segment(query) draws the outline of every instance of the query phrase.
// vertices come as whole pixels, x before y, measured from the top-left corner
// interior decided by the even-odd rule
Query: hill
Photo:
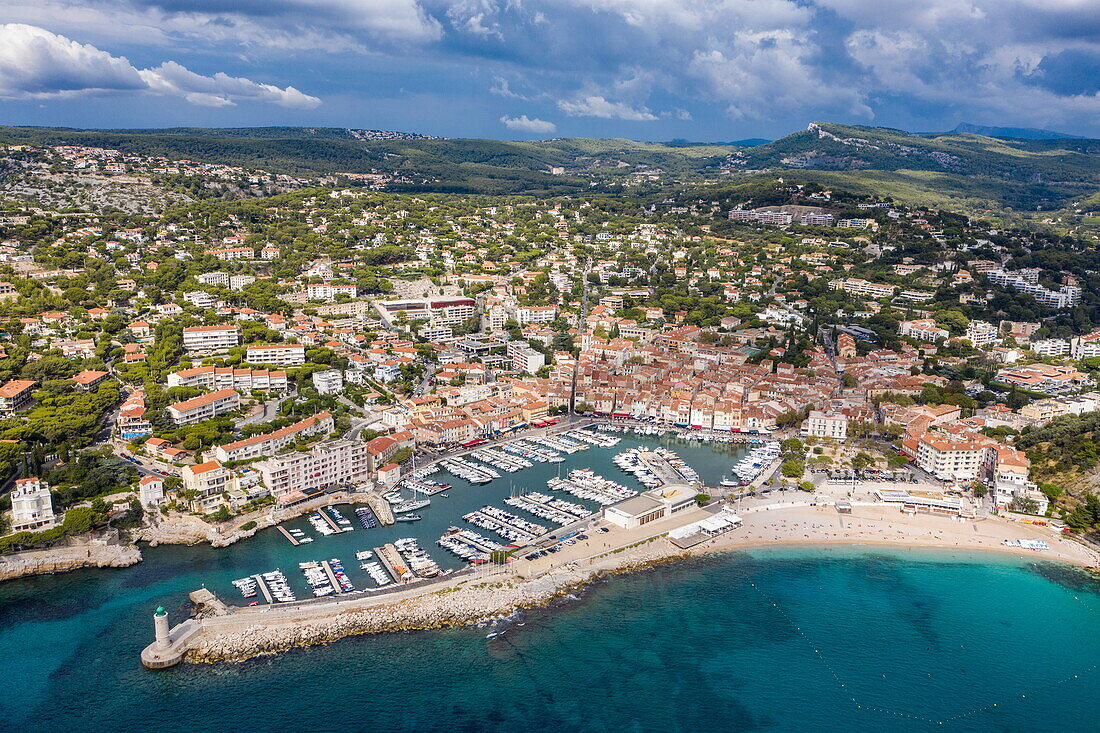
[[[734,157],[734,164],[741,170],[792,169],[843,173],[818,178],[930,205],[949,205],[965,199],[986,207],[1034,210],[1061,208],[1074,198],[1088,196],[1100,189],[1100,141],[1084,139],[1028,140],[994,138],[966,133],[919,135],[893,129],[813,123],[806,130],[763,145],[742,149]]]
[[[950,132],[957,134],[968,133],[990,137],[1022,139],[1084,139],[1079,136],[1042,129],[989,126],[976,125],[963,122]]]
[[[1056,210],[1100,193],[1100,141],[1074,138],[1008,139],[965,132],[914,134],[887,128],[814,123],[804,130],[773,141],[745,140],[736,143],[640,142],[622,139],[565,138],[540,141],[505,141],[478,139],[439,139],[408,133],[316,127],[200,128],[109,130],[0,126],[0,143],[50,145],[67,144],[109,147],[133,153],[224,163],[301,175],[378,172],[401,175],[403,181],[395,190],[496,194],[510,193],[561,194],[627,181],[630,173],[653,175],[659,182],[735,180],[795,170],[800,178],[920,204],[970,212]]]

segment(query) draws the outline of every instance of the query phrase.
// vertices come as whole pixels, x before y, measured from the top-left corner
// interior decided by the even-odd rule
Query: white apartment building
[[[230,289],[238,291],[242,290],[249,285],[256,281],[256,277],[251,275],[234,275],[229,278],[228,285]]]
[[[439,341],[449,339],[453,337],[453,329],[448,326],[425,326],[419,330],[418,335],[428,341]]]
[[[973,437],[964,437],[942,436],[931,433],[923,433],[915,436],[907,434],[903,440],[903,450],[914,459],[914,463],[922,469],[942,480],[968,481],[980,478],[982,474],[983,463],[991,442],[983,436]]]
[[[231,389],[222,389],[174,404],[167,407],[168,414],[177,425],[184,425],[196,423],[239,408],[240,404],[239,394]]]
[[[921,319],[900,322],[898,331],[899,335],[926,342],[935,343],[947,339],[950,335],[949,331],[938,326],[933,319]]]
[[[184,294],[183,299],[188,302],[199,308],[211,308],[215,307],[217,303],[217,299],[209,293],[201,291],[191,291]]]
[[[366,481],[369,477],[368,449],[364,442],[341,439],[320,444],[305,452],[293,452],[276,455],[256,463],[254,467],[260,472],[262,481],[281,505],[291,504],[304,498],[304,493],[324,489],[331,486],[342,486]]]
[[[999,285],[1011,287],[1016,290],[1031,295],[1040,304],[1057,309],[1068,308],[1079,304],[1083,290],[1079,287],[1070,285],[1062,285],[1058,291],[1053,291],[1038,283],[1039,269],[1029,269],[1010,272],[1002,270],[995,270],[985,273],[990,281]]]
[[[516,319],[520,326],[531,324],[545,324],[552,323],[557,317],[557,306],[519,306],[516,310]]]
[[[1071,349],[1070,342],[1064,339],[1041,339],[1030,343],[1030,349],[1038,355],[1043,356],[1061,356],[1070,353]]]
[[[272,455],[287,446],[303,438],[319,434],[326,434],[334,431],[334,421],[330,413],[323,412],[270,433],[255,436],[215,447],[213,451],[213,459],[222,462],[248,460]]]
[[[246,351],[246,361],[255,364],[270,364],[286,366],[300,365],[305,363],[305,346],[300,344],[266,344],[249,346]]]
[[[228,286],[230,281],[230,276],[227,272],[215,271],[217,272],[203,273],[195,276],[196,281],[204,285]]]
[[[184,327],[182,337],[182,342],[185,350],[192,353],[201,353],[218,351],[236,347],[241,343],[242,331],[240,327],[235,325],[220,325],[216,326],[202,326]]]
[[[353,283],[330,283],[312,284],[307,284],[306,289],[306,295],[309,300],[322,300],[328,302],[334,301],[338,295],[345,295],[350,298],[355,298],[358,294],[357,286]]]
[[[546,364],[545,355],[534,349],[528,344],[523,342],[513,341],[507,345],[507,354],[512,363],[513,370],[518,372],[534,374]]]
[[[1075,337],[1070,340],[1070,354],[1075,359],[1082,359],[1096,356],[1100,356],[1100,331],[1089,334]]]
[[[964,338],[970,341],[972,346],[979,349],[988,347],[994,345],[999,341],[999,329],[993,324],[988,322],[977,320],[969,322]]]
[[[170,373],[167,378],[168,387],[190,387],[214,390],[223,389],[233,389],[242,393],[249,393],[255,391],[286,391],[289,385],[285,371],[254,370],[203,366]]]
[[[810,411],[799,432],[805,437],[830,438],[841,440],[847,438],[848,420],[846,415],[822,411]]]
[[[49,529],[57,525],[57,521],[52,505],[52,499],[47,483],[36,476],[17,480],[10,496],[12,509],[11,529],[15,532]]]
[[[332,395],[339,394],[343,391],[344,383],[343,377],[341,371],[337,369],[331,369],[312,373],[312,382],[319,393],[323,395]]]
[[[834,289],[843,290],[853,294],[876,299],[888,297],[892,296],[898,289],[894,286],[874,283],[858,278],[848,278],[840,280],[834,280],[829,283],[829,288]]]

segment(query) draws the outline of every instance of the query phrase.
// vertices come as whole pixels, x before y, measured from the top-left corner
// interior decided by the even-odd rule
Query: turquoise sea
[[[229,549],[150,547],[143,564],[124,570],[90,570],[0,584],[0,732],[70,731],[212,731],[222,729],[298,731],[851,731],[1094,731],[1100,728],[1094,693],[1100,678],[1100,582],[1068,566],[993,554],[844,548],[767,549],[714,556],[609,579],[551,608],[530,611],[496,627],[505,633],[487,640],[487,627],[362,637],[236,664],[186,665],[157,673],[142,669],[137,656],[151,638],[151,610],[163,603],[177,621],[183,617],[187,592],[205,581],[223,593],[227,579],[293,562],[300,552],[270,530]],[[314,542],[313,558],[332,556],[333,543],[368,534],[362,530]]]

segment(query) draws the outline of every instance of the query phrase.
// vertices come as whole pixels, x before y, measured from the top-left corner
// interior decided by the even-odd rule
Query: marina
[[[633,448],[651,448],[655,438],[588,429],[549,438],[551,448],[527,437],[480,447],[496,457],[512,457],[532,464],[512,473],[478,462],[508,478],[511,488],[492,478],[488,483],[466,481],[433,464],[417,470],[384,498],[397,523],[383,526],[376,508],[363,504],[338,504],[324,507],[261,532],[240,545],[258,549],[267,558],[226,577],[211,576],[207,584],[220,596],[243,603],[268,602],[256,584],[256,596],[246,598],[231,581],[259,568],[296,568],[302,562],[320,562],[322,557],[355,558],[343,566],[349,582],[359,589],[371,589],[420,577],[408,561],[397,552],[396,540],[413,537],[441,572],[487,563],[495,551],[529,545],[552,530],[594,517],[602,507],[630,497],[647,487],[632,474],[620,473],[614,455]],[[671,450],[715,484],[746,451],[741,445],[712,445],[671,439]],[[314,598],[313,589],[301,571],[288,574],[287,581],[299,597]],[[386,555],[376,548],[394,544],[394,551]],[[622,476],[617,482],[607,479],[615,474]],[[372,553],[371,557],[358,558],[360,552]]]

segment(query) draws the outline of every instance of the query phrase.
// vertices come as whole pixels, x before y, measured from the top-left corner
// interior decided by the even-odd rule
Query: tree
[[[787,478],[801,478],[805,470],[805,461],[789,458],[783,461],[781,468],[782,475]]]

